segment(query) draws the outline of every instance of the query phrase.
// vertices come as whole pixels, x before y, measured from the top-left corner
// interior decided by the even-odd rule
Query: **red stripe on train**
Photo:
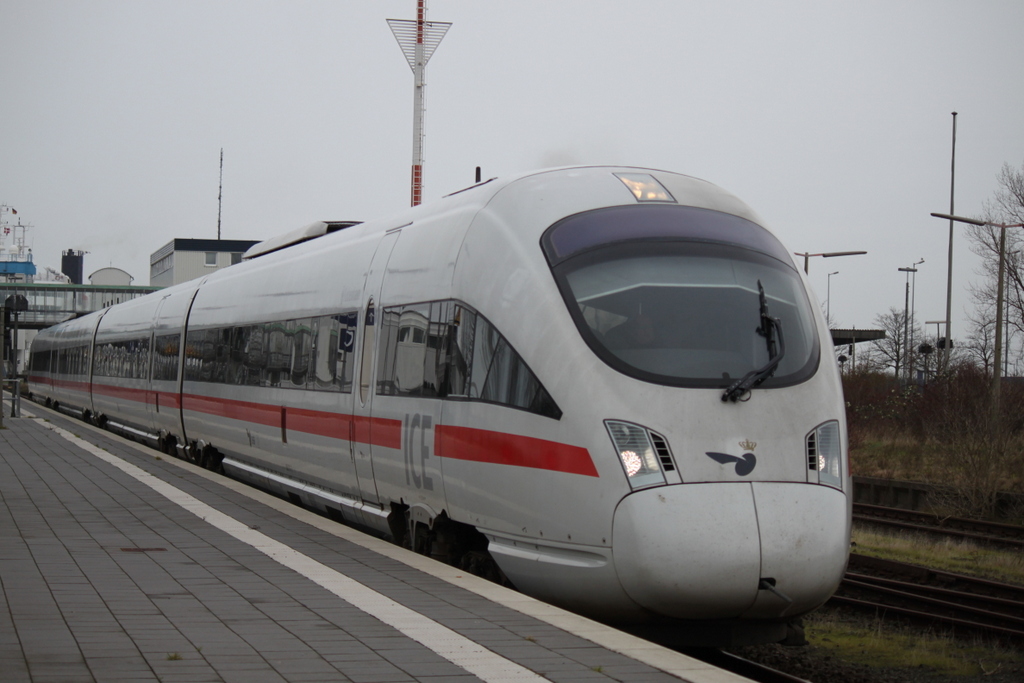
[[[286,407],[192,394],[182,394],[181,399],[183,409],[230,419],[282,428],[286,420],[288,430],[399,450],[402,446],[402,422],[398,420]],[[563,472],[595,477],[599,476],[587,449],[531,437],[451,425],[438,425],[435,429],[434,451],[437,457]],[[178,407],[178,394],[120,387],[93,383],[91,388],[98,393],[146,402],[156,393],[162,407]],[[86,391],[91,387],[88,383],[57,381],[55,385]]]
[[[307,409],[285,407],[206,396],[186,394],[182,396],[184,409],[221,417],[279,428],[287,421],[287,430],[346,440],[352,438],[355,442],[396,449],[401,449],[401,424],[399,420],[348,415]]]
[[[595,477],[599,475],[587,449],[530,437],[450,425],[437,425],[435,432],[435,452],[439,457],[556,471]]]

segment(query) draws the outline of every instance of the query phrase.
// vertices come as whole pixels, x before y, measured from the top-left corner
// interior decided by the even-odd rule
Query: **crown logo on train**
[[[757,443],[748,439],[743,441],[738,444],[740,447],[746,451],[753,451],[756,447]]]

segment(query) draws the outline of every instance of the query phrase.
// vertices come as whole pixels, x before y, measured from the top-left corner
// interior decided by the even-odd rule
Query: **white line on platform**
[[[137,467],[58,427],[48,424],[49,428],[84,450],[116,467],[206,522],[264,553],[270,558],[308,578],[347,602],[391,626],[469,672],[490,683],[530,681],[542,682],[546,679],[514,662],[497,654],[435,621],[398,603],[390,598],[255,530]]]

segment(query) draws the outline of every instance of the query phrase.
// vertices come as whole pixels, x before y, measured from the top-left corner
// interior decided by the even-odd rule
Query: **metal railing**
[[[20,404],[21,400],[20,385],[21,380],[17,378],[0,379],[0,428],[3,428],[3,419],[5,410],[4,405],[4,401],[6,397],[6,392],[10,391],[10,411],[9,416],[12,418],[18,418],[21,414],[21,408]]]

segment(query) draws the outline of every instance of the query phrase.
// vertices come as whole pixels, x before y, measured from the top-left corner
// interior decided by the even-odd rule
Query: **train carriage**
[[[91,391],[93,418],[140,423],[147,408],[112,402],[110,395],[150,397],[148,428],[163,444],[172,443],[187,456],[393,538],[396,542],[505,578],[522,591],[601,619],[633,623],[721,625],[725,634],[778,638],[785,622],[824,603],[841,579],[848,553],[850,505],[841,386],[827,327],[802,274],[779,241],[742,202],[710,183],[677,174],[634,168],[587,167],[543,171],[485,183],[383,221],[358,224],[257,257],[193,283],[155,293],[144,303],[95,315],[100,329],[88,349],[93,385],[102,375],[106,388],[36,376],[44,399],[76,405]],[[92,324],[86,318],[40,334],[37,347],[71,355]],[[148,371],[130,362],[148,328]]]

